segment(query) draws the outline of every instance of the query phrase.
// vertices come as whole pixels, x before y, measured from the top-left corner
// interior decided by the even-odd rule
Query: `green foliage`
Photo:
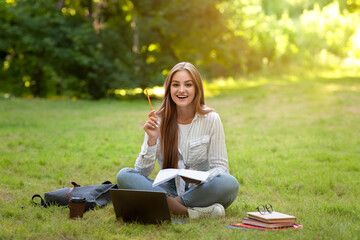
[[[305,12],[301,17],[301,32],[299,36],[298,44],[302,50],[303,49],[307,48],[309,55],[314,55],[323,50],[328,51],[337,56],[346,57],[348,53],[351,49],[349,49],[349,41],[356,31],[357,27],[354,23],[360,20],[359,16],[356,14],[341,14],[338,2],[334,2],[321,9],[316,3],[313,10]]]
[[[99,99],[111,95],[118,89],[146,88],[162,84],[165,76],[172,66],[179,61],[189,61],[195,64],[206,79],[235,76],[271,70],[285,70],[292,65],[301,65],[305,67],[319,65],[349,67],[360,66],[360,28],[354,23],[359,22],[360,0],[323,0],[314,2],[310,0],[201,0],[193,1],[179,0],[157,1],[137,0],[84,0],[80,1],[60,0],[7,0],[0,3],[0,92],[10,93],[16,96],[32,96],[47,97],[57,95],[64,95],[73,97]]]
[[[228,15],[228,26],[236,35],[244,39],[251,49],[251,54],[247,54],[245,58],[246,60],[247,71],[252,71],[275,66],[277,68],[286,66],[290,63],[311,65],[321,63],[321,57],[324,53],[329,53],[340,59],[357,56],[359,50],[354,37],[359,30],[355,23],[360,20],[358,13],[350,13],[343,5],[348,6],[349,2],[340,4],[338,1],[319,1],[319,3],[313,3],[313,1],[292,1],[282,0],[278,1],[244,0],[232,0],[222,3],[220,7],[224,13]],[[291,11],[296,9],[296,13]],[[325,63],[329,65],[330,61]]]
[[[0,41],[1,50],[6,54],[5,60],[7,68],[2,70],[5,76],[2,80],[6,86],[2,91],[8,91],[20,96],[29,92],[34,96],[45,97],[49,95],[59,95],[69,92],[68,95],[80,97],[90,96],[95,99],[103,98],[109,88],[122,88],[131,83],[131,75],[129,66],[132,58],[128,39],[121,37],[116,31],[115,26],[107,28],[97,34],[90,21],[79,15],[64,15],[56,9],[54,3],[50,1],[25,1],[20,1],[13,7],[2,5],[4,16],[1,22],[2,37]],[[114,45],[118,46],[116,51],[112,50]],[[129,31],[125,27],[122,31]],[[111,43],[112,48],[108,47]]]
[[[217,0],[185,1],[153,1],[139,0],[133,2],[133,18],[136,24],[135,32],[138,36],[139,40],[138,45],[138,56],[139,76],[142,80],[139,85],[141,87],[146,86],[150,83],[163,84],[163,78],[159,74],[165,70],[165,74],[176,63],[180,61],[190,61],[199,66],[210,76],[218,75],[222,72],[211,71],[215,67],[220,69],[226,74],[230,74],[228,66],[232,66],[234,61],[230,61],[230,54],[227,49],[226,42],[223,34],[232,36],[232,34],[227,28],[226,23],[215,5],[222,1]]]

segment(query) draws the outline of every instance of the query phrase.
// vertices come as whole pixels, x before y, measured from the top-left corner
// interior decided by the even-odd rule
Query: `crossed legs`
[[[164,184],[156,187],[152,187],[153,179],[147,177],[135,170],[130,168],[125,168],[120,170],[117,176],[117,184],[120,189],[132,189],[150,191],[159,191],[167,194],[167,202],[171,212],[177,215],[184,216],[188,216],[188,208],[199,207],[207,207],[215,203],[218,203],[222,205],[226,208],[234,201],[237,195],[239,187],[238,181],[232,176],[228,174],[222,174],[215,177],[208,182],[199,185],[187,191],[181,196],[177,196],[176,189],[172,186]]]

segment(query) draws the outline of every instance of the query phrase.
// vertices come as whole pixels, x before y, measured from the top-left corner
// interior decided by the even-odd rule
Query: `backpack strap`
[[[33,194],[32,201],[35,205],[37,205],[47,208],[48,206],[45,202],[43,198],[38,194],[35,194],[34,196]],[[40,198],[40,203],[36,201],[33,200],[37,198]]]
[[[108,181],[106,181],[101,184],[112,184],[112,182],[111,182],[107,180]]]
[[[76,187],[80,187],[80,185],[79,185],[75,182],[71,182],[71,183],[74,187],[69,189],[69,190],[65,197],[68,198],[69,198],[71,193]]]

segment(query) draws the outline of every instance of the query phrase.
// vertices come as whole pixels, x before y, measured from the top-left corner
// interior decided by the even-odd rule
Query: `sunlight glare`
[[[162,72],[162,75],[167,76],[169,72],[169,70],[167,69],[163,69],[165,70],[162,70],[161,74]]]

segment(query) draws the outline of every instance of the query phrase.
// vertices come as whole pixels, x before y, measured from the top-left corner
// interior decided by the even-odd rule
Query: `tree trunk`
[[[58,0],[57,3],[57,10],[60,11],[61,11],[64,6],[65,0]]]
[[[43,71],[41,67],[40,67],[38,63],[36,63],[33,70],[32,81],[34,84],[30,86],[30,90],[34,97],[46,97],[47,91],[44,81],[43,76]]]
[[[131,24],[131,26],[133,34],[133,41],[132,50],[135,55],[134,68],[134,77],[137,82],[141,79],[141,76],[139,76],[140,69],[140,65],[141,57],[139,54],[139,33],[137,25],[137,14],[138,13],[134,12]],[[145,87],[141,85],[142,81],[140,81],[140,87],[143,88]]]
[[[100,17],[99,17],[103,3],[103,0],[99,0],[96,5],[95,11],[91,10],[91,14],[93,18],[93,26],[96,32],[98,33],[104,26],[103,22],[101,22]],[[89,15],[90,13],[90,8],[89,10]]]
[[[88,10],[88,18],[91,20],[89,21],[93,21],[93,0],[84,0],[84,5]]]

